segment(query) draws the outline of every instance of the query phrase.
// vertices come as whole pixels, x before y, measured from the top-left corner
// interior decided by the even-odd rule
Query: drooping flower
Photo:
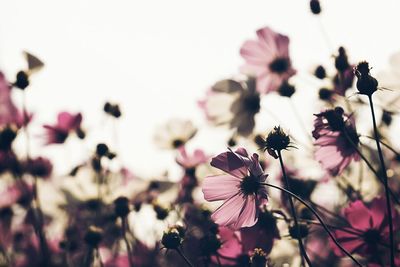
[[[334,89],[333,91],[337,94],[341,96],[345,96],[347,90],[351,88],[353,85],[354,77],[355,77],[353,69],[354,65],[351,65],[348,61],[348,57],[346,51],[342,46],[338,50],[338,54],[335,58],[335,65],[337,72],[333,78],[332,82],[333,82]]]
[[[53,144],[60,144],[64,143],[70,134],[74,132],[77,133],[78,137],[83,138],[84,134],[81,128],[82,117],[81,113],[74,114],[67,112],[62,112],[58,114],[57,121],[56,125],[46,125],[42,126],[46,129],[46,145]]]
[[[238,229],[244,227],[250,227],[256,224],[258,217],[260,204],[261,205],[267,202],[267,192],[265,186],[261,184],[266,180],[267,176],[263,171],[259,162],[257,153],[250,156],[244,148],[239,148],[234,152],[230,150],[220,154],[212,159],[211,164],[214,167],[226,172],[226,174],[209,176],[204,179],[202,188],[206,201],[213,201],[224,200],[224,202],[212,215],[212,219],[218,224],[222,226],[229,226],[234,229]]]
[[[241,67],[241,71],[246,74],[257,77],[257,90],[261,93],[266,93],[278,90],[282,83],[287,80],[296,73],[292,66],[290,57],[289,56],[289,38],[286,36],[273,31],[270,27],[265,27],[257,31],[258,40],[247,40],[242,46],[240,53],[247,63]]]
[[[389,243],[389,226],[385,199],[381,197],[377,197],[367,206],[360,200],[351,203],[348,207],[343,210],[344,215],[350,226],[333,232],[339,242],[348,252],[358,254],[369,258],[372,263],[380,258],[384,259],[383,254],[388,251],[387,246]],[[393,211],[393,225],[395,233],[400,228],[400,218],[394,208]],[[331,246],[335,254],[339,256],[343,256],[342,252],[331,242]]]
[[[235,129],[238,134],[243,136],[247,136],[251,134],[255,126],[255,115],[259,112],[261,107],[260,102],[260,96],[255,87],[255,81],[252,77],[247,80],[239,82],[231,79],[222,80],[213,85],[213,86],[207,94],[204,100],[199,101],[199,105],[204,111],[209,122],[215,125],[229,125],[230,129]]]
[[[314,155],[317,161],[319,161],[326,170],[333,176],[340,175],[343,171],[350,163],[353,160],[358,161],[360,157],[355,147],[353,146],[358,146],[359,142],[359,138],[355,126],[354,118],[351,117],[345,114],[342,108],[338,107],[337,108],[325,111],[315,115],[316,117],[314,124],[313,137],[317,140],[313,143],[317,147]]]
[[[159,126],[155,133],[154,137],[154,141],[158,147],[165,149],[176,149],[184,145],[188,141],[196,135],[197,129],[190,120],[177,119],[173,119],[169,121],[164,125]]]

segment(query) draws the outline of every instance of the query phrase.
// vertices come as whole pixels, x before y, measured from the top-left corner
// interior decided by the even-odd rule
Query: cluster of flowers
[[[19,72],[12,83],[0,72],[0,171],[1,175],[0,216],[0,266],[35,267],[103,266],[107,267],[208,266],[326,266],[400,266],[399,231],[400,227],[399,204],[400,183],[399,174],[400,155],[392,145],[388,134],[396,115],[394,108],[396,101],[374,105],[373,96],[382,94],[367,62],[351,63],[344,48],[340,47],[334,58],[331,75],[324,66],[318,66],[309,78],[321,86],[318,93],[320,109],[314,114],[313,130],[306,133],[313,139],[310,144],[300,144],[280,126],[275,126],[269,133],[257,134],[257,116],[264,111],[262,101],[270,95],[290,101],[297,91],[294,80],[297,74],[289,54],[289,38],[267,27],[257,30],[257,39],[245,41],[239,51],[245,62],[238,77],[216,82],[198,103],[211,127],[225,128],[229,135],[226,141],[229,149],[211,158],[201,148],[191,151],[188,145],[199,130],[188,120],[172,120],[156,132],[155,142],[160,148],[174,151],[176,164],[181,170],[181,177],[176,184],[166,177],[158,179],[141,179],[120,164],[117,153],[104,143],[96,144],[86,161],[74,167],[62,182],[54,176],[52,161],[42,156],[33,157],[29,149],[30,126],[35,117],[23,106],[18,108],[11,95],[24,97],[33,75],[43,67],[43,62],[26,52],[27,69]],[[56,123],[43,125],[44,146],[66,146],[69,139],[77,138],[84,142],[87,134],[81,113],[59,112]],[[369,106],[371,136],[356,131],[361,116],[357,111]],[[110,120],[118,120],[122,115],[119,105],[106,102],[103,114]],[[303,166],[318,170],[315,175],[304,172],[298,163],[296,152],[304,150],[312,163]],[[17,153],[14,145],[22,138],[27,145],[26,153]],[[314,15],[322,12],[318,0],[312,0],[309,4]],[[45,199],[50,189],[57,199]],[[382,117],[377,121],[375,108],[379,108]],[[151,228],[149,233],[142,234],[145,225]],[[221,202],[215,210],[210,202]],[[250,154],[246,149],[259,151]],[[357,100],[351,101],[350,94]]]

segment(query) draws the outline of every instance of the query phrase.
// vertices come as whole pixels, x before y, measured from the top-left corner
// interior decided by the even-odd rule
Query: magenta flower
[[[61,144],[65,142],[70,133],[75,132],[81,137],[82,131],[80,127],[82,121],[82,117],[81,113],[73,114],[66,112],[62,112],[58,114],[57,120],[57,124],[53,126],[51,125],[46,125],[42,126],[46,129],[46,133],[47,139],[46,144]]]
[[[334,233],[338,241],[345,249],[351,253],[356,253],[368,257],[373,261],[373,259],[387,251],[387,246],[389,243],[389,228],[385,198],[376,198],[367,206],[360,200],[351,203],[348,207],[344,209],[344,215],[350,225],[342,230],[336,230]],[[393,215],[394,231],[398,230],[400,226],[399,216],[394,208],[392,212]],[[331,242],[331,246],[335,254],[339,256],[343,256],[342,252]]]
[[[261,93],[267,93],[273,91],[277,91],[284,81],[286,81],[297,72],[292,67],[289,55],[289,38],[286,36],[275,32],[268,27],[257,30],[258,40],[247,40],[242,46],[240,53],[247,63],[241,67],[241,71],[257,78],[257,90]]]
[[[266,181],[267,175],[265,175],[258,159],[258,155],[254,154],[250,157],[244,148],[239,148],[234,152],[230,150],[220,154],[212,159],[211,165],[227,173],[221,175],[209,176],[204,179],[202,189],[204,194],[204,198],[208,201],[215,201],[224,200],[224,202],[212,215],[212,219],[218,224],[224,226],[229,226],[234,229],[238,229],[244,227],[250,227],[256,224],[258,218],[259,206],[266,203],[267,199],[267,192],[265,186],[261,184]]]
[[[208,159],[208,158],[202,150],[198,149],[195,150],[192,155],[188,154],[185,147],[183,146],[178,149],[178,154],[176,158],[176,162],[181,166],[187,170],[192,169],[196,167],[201,164],[205,163]]]
[[[359,145],[359,140],[357,132],[356,132],[354,119],[345,114],[342,108],[338,107],[334,109],[325,111],[315,115],[316,117],[314,124],[313,136],[316,140],[313,145],[317,146],[315,153],[315,158],[322,164],[323,168],[329,172],[329,174],[333,176],[340,175],[346,167],[350,164],[352,160],[358,161],[360,158],[357,151],[354,146]]]

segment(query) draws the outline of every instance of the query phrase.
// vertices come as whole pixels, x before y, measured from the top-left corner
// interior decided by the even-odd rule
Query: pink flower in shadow
[[[241,67],[241,71],[246,74],[257,77],[257,90],[261,93],[267,93],[273,91],[277,91],[284,81],[286,81],[297,72],[292,67],[289,55],[289,38],[286,36],[275,32],[268,27],[257,30],[258,40],[249,40],[244,43],[241,48],[240,53],[247,63]]]
[[[389,243],[389,229],[388,218],[386,214],[386,199],[380,197],[376,198],[367,206],[360,200],[351,203],[343,212],[350,226],[343,229],[334,231],[337,240],[347,251],[369,257],[373,259],[386,251]],[[400,223],[398,213],[393,209],[392,213],[393,215],[394,230],[395,232],[399,229]],[[331,242],[331,246],[335,254],[339,256],[343,256],[342,251],[338,249],[336,245]]]
[[[325,111],[315,115],[316,117],[314,124],[313,137],[317,140],[313,143],[317,147],[314,155],[316,160],[320,162],[324,169],[328,171],[329,174],[333,176],[340,175],[351,162],[353,160],[358,161],[360,158],[355,146],[359,145],[359,139],[355,127],[355,123],[353,118],[345,114],[342,108],[338,107],[334,109]]]
[[[244,148],[239,148],[234,152],[230,150],[220,154],[212,159],[211,164],[214,167],[226,172],[226,174],[209,176],[204,179],[202,188],[206,201],[218,201],[223,200],[224,202],[211,216],[215,223],[222,226],[229,226],[234,229],[238,229],[244,227],[250,227],[256,224],[258,218],[259,206],[267,203],[267,192],[265,186],[261,184],[266,180],[267,176],[260,165],[257,153],[250,156]]]
[[[80,125],[81,127],[82,117],[81,113],[73,114],[66,112],[62,112],[58,114],[57,121],[57,125],[46,125],[42,126],[46,129],[46,145],[53,144],[61,144],[65,142],[70,133],[75,132],[79,133],[81,130]]]

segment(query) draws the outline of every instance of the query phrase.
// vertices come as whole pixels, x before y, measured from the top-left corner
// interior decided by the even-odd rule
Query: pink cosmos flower
[[[258,40],[247,40],[242,46],[240,53],[247,63],[241,67],[241,71],[257,78],[257,90],[261,93],[267,93],[273,91],[277,91],[284,81],[286,81],[297,72],[292,67],[289,55],[289,38],[286,36],[275,32],[268,27],[257,30]]]
[[[198,149],[195,150],[192,155],[188,154],[185,147],[180,147],[178,150],[178,154],[176,158],[176,162],[181,166],[186,169],[191,169],[196,167],[201,164],[205,163],[208,159],[208,158],[202,150]]]
[[[334,233],[338,241],[347,251],[369,257],[372,259],[376,256],[382,255],[387,250],[387,246],[389,243],[389,229],[388,218],[386,214],[386,202],[384,198],[379,197],[376,198],[367,206],[360,200],[350,203],[348,207],[344,209],[344,215],[350,225],[342,230],[336,230]],[[400,227],[400,218],[394,208],[392,212],[393,216],[394,229],[395,233]],[[342,252],[331,242],[331,246],[335,254],[339,256],[343,256]]]
[[[81,113],[73,114],[66,112],[62,112],[58,114],[57,120],[57,124],[53,126],[51,125],[46,125],[42,126],[46,129],[47,140],[46,144],[63,144],[71,132],[75,132],[79,134],[78,135],[82,133],[80,126],[82,121],[82,117]]]
[[[265,187],[261,183],[265,182],[267,176],[260,165],[257,153],[250,156],[244,148],[239,148],[234,152],[230,150],[220,154],[212,159],[211,166],[226,172],[226,174],[209,176],[204,179],[202,188],[206,201],[215,201],[224,200],[224,202],[211,216],[216,223],[222,226],[229,226],[234,229],[238,229],[244,227],[250,227],[256,224],[258,218],[259,206],[267,203],[267,192]]]
[[[358,161],[360,158],[357,151],[354,147],[353,144],[357,146],[359,143],[358,133],[356,132],[354,119],[345,114],[342,108],[338,107],[334,109],[325,111],[315,115],[316,117],[314,124],[313,136],[316,140],[313,145],[317,146],[315,153],[315,158],[322,164],[323,168],[327,170],[329,174],[333,176],[340,175],[343,171],[350,163],[353,160]]]

